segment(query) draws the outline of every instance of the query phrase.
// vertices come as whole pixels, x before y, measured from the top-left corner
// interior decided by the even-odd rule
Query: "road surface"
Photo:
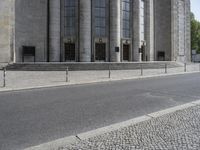
[[[14,150],[23,149],[32,146],[37,145],[57,139],[98,128],[123,121],[150,113],[196,100],[200,99],[200,73],[193,73],[195,74],[190,74],[135,80],[131,80],[81,85],[49,88],[11,92],[0,92],[0,150]]]

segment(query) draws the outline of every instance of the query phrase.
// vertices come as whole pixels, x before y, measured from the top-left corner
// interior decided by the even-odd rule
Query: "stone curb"
[[[67,145],[68,144],[74,143],[78,141],[78,140],[75,136],[71,136],[69,137],[68,137],[60,139],[50,142],[46,143],[36,146],[24,149],[25,150],[58,150],[59,147],[63,147]]]
[[[92,84],[96,83],[111,82],[115,81],[130,80],[144,79],[148,78],[161,77],[177,75],[191,74],[195,73],[199,73],[199,71],[195,71],[191,72],[183,72],[179,73],[163,74],[153,75],[147,76],[149,75],[145,76],[146,75],[142,76],[138,76],[127,78],[126,78],[112,79],[114,78],[102,80],[96,81],[90,81],[75,83],[66,83],[50,85],[40,86],[33,86],[21,88],[0,88],[0,92],[4,92],[17,91],[26,90],[39,89],[46,88],[59,87],[73,85],[79,85]]]
[[[126,121],[119,123],[114,124],[106,127],[101,128],[87,132],[78,134],[78,135],[71,136],[46,143],[36,146],[24,149],[25,150],[58,150],[59,148],[67,146],[68,144],[72,144],[82,140],[84,140],[97,136],[101,135],[127,127],[133,125],[147,121],[151,119],[156,118],[172,113],[186,109],[191,107],[198,106],[200,105],[200,100],[196,100],[198,101],[195,101],[181,105],[173,107],[167,109],[152,113]]]

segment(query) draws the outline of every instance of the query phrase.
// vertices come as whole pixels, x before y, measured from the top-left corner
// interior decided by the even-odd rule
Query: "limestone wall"
[[[154,61],[154,0],[146,0],[145,3],[145,35],[146,47],[146,51],[147,61]]]
[[[14,48],[13,50],[14,38],[14,12],[13,14],[14,9],[13,4],[14,6],[14,0],[0,0],[0,63],[4,62],[5,63],[11,62],[13,59],[13,54]]]
[[[172,38],[171,31],[171,0],[155,0],[154,6],[155,20],[155,29],[154,27],[155,33],[155,60],[159,60],[157,58],[157,53],[160,52],[165,52],[165,59],[166,61],[170,61],[171,59],[171,42]]]
[[[47,30],[48,28],[47,23],[47,0],[0,0],[0,62],[22,62],[22,46],[35,46],[36,50],[36,62],[46,62],[48,54],[47,49]],[[146,50],[147,61],[159,60],[157,58],[158,52],[165,52],[165,61],[177,60],[181,61],[185,60],[190,61],[190,38],[190,0],[145,0],[145,14],[144,12],[145,19],[145,40],[147,45]],[[77,12],[80,16],[76,18],[77,24],[77,32],[75,37],[71,37],[76,43],[76,60],[83,62],[91,62],[91,56],[94,56],[94,45],[91,44],[100,39],[94,39],[94,26],[92,29],[93,20],[91,16],[92,11],[91,0],[80,0]],[[115,51],[115,47],[119,47],[121,50],[121,21],[120,0],[111,0],[108,9],[107,18],[110,18],[106,21],[107,31],[106,38],[101,39],[107,43],[107,47],[106,60],[109,61],[109,57],[114,62],[120,62],[121,51],[117,52]],[[64,23],[63,16],[59,15],[64,13],[58,10],[62,8],[57,0],[50,0],[50,20],[49,28],[50,34],[49,42],[50,61],[60,61],[60,57],[64,59],[64,51],[63,46],[68,38],[63,39],[63,30]],[[140,0],[133,0],[133,9],[132,40],[131,42],[133,43],[131,57],[135,61],[139,60],[139,49],[141,45],[140,20]],[[33,61],[33,58],[29,57],[25,61]]]
[[[38,62],[42,62],[47,60],[47,0],[16,0],[15,7],[16,8],[15,13],[15,18],[16,16],[15,23],[15,33],[16,43],[15,47],[16,55],[16,61],[21,63],[22,59],[22,46],[35,46],[36,48],[36,61]],[[33,58],[29,57],[24,61],[33,61]]]
[[[172,0],[173,4],[172,15],[172,48],[173,56],[172,60],[175,60],[183,62],[187,61],[191,61],[191,42],[190,19],[190,0]]]

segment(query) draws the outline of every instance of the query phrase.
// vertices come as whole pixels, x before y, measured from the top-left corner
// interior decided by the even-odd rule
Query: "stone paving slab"
[[[2,87],[3,85],[3,72],[1,69],[0,74],[0,91],[20,90],[21,89],[39,88],[43,87],[62,86],[64,85],[81,84],[99,82],[113,81],[118,80],[131,79],[135,79],[143,77],[147,77],[163,75],[177,74],[184,73],[184,67],[179,67],[175,68],[171,68],[167,70],[167,74],[165,73],[165,69],[147,69],[143,70],[143,76],[141,76],[141,70],[112,70],[111,73],[111,78],[109,78],[109,71],[70,71],[68,77],[70,82],[66,82],[66,72],[62,71],[7,71],[6,74],[6,87]],[[187,66],[187,72],[196,72],[200,70],[199,65],[200,64],[192,64]]]
[[[72,144],[61,147],[57,149],[62,150],[199,150],[200,148],[200,105],[196,106],[192,106],[188,108],[181,110],[155,118],[136,124],[121,128],[121,129],[93,137],[85,140],[81,140]]]

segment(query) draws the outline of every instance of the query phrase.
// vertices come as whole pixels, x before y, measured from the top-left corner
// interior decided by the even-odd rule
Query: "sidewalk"
[[[68,137],[36,146],[28,148],[24,150],[170,150],[199,150],[200,148],[200,100],[177,106],[149,114],[136,118],[123,122],[115,124],[105,127],[84,133]]]
[[[185,67],[180,67],[176,68],[171,68],[167,69],[167,73],[166,73],[164,68],[160,69],[147,69],[142,71],[140,70],[111,70],[111,78],[109,78],[109,72],[108,70],[104,71],[70,71],[68,77],[69,81],[67,83],[66,81],[67,75],[66,77],[66,72],[62,71],[7,71],[6,74],[6,87],[2,87],[3,85],[3,72],[1,69],[0,74],[0,91],[7,91],[25,89],[38,88],[47,87],[60,86],[67,85],[82,84],[89,83],[102,82],[119,80],[130,79],[136,79],[149,77],[160,76],[170,75],[177,74],[181,74],[185,73],[184,68]],[[187,73],[198,72],[199,72],[200,68],[199,69],[199,64],[192,64],[187,66]]]
[[[133,124],[117,130],[113,131],[87,139],[81,140],[65,147],[61,147],[56,150],[64,150],[162,150],[167,150],[171,149],[176,150],[200,150],[200,106],[199,106],[194,106],[181,110],[156,118],[150,119],[146,121],[137,124]]]

